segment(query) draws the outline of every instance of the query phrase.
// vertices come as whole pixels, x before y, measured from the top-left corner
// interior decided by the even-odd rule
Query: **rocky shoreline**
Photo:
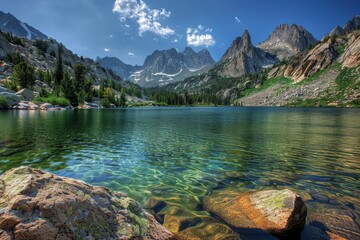
[[[18,167],[5,172],[0,178],[0,240],[25,239],[153,239],[249,239],[241,235],[245,230],[263,239],[360,239],[360,229],[357,223],[349,216],[341,212],[332,213],[310,213],[303,199],[293,191],[288,189],[245,192],[237,190],[222,189],[205,196],[200,207],[213,214],[207,217],[185,215],[178,209],[171,208],[163,201],[152,199],[146,204],[147,211],[137,202],[121,192],[115,192],[103,187],[92,186],[81,181],[58,176],[50,173],[28,167]]]

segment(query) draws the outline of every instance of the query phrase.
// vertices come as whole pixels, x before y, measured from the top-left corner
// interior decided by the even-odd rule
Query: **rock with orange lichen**
[[[233,191],[221,191],[205,197],[203,201],[204,207],[207,210],[216,214],[217,215],[230,225],[239,228],[247,228],[251,229],[255,228],[264,230],[277,235],[286,235],[300,231],[304,228],[307,214],[307,208],[303,201],[297,194],[290,190],[286,189],[284,190],[270,190],[248,193],[244,193]]]
[[[134,200],[119,192],[114,192],[102,187],[95,187],[80,181],[62,177],[49,173],[27,167],[20,167],[8,171],[0,177],[0,239],[127,239],[174,239],[174,235],[162,226]]]

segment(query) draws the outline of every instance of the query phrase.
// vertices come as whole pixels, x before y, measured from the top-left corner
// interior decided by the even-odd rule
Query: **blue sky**
[[[141,0],[0,0],[0,10],[11,13],[21,20],[33,26],[49,36],[54,38],[63,43],[70,49],[77,54],[92,58],[108,56],[115,56],[127,63],[141,65],[146,57],[155,50],[169,49],[173,47],[182,52],[186,46],[191,46],[197,51],[207,47],[215,60],[219,60],[234,39],[242,34],[245,28],[249,30],[254,45],[266,39],[277,25],[284,23],[301,25],[313,34],[315,38],[320,39],[337,25],[342,26],[354,16],[360,14],[360,0],[301,0],[296,1],[286,0]]]

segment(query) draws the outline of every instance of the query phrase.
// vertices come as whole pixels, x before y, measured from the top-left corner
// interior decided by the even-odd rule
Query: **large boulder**
[[[134,200],[119,192],[113,192],[103,187],[95,187],[82,182],[27,167],[20,167],[8,171],[0,177],[0,239],[99,239],[174,239],[174,235],[168,231],[162,226]]]
[[[13,106],[18,104],[22,99],[21,97],[13,93],[7,92],[0,92],[0,97],[6,98],[5,99],[6,101],[8,106]]]
[[[23,97],[25,101],[29,101],[33,100],[35,96],[34,92],[28,89],[25,88],[15,93],[16,95],[21,96]]]
[[[54,110],[54,106],[52,104],[48,103],[42,103],[44,104],[40,105],[40,110]]]
[[[287,189],[283,190],[269,190],[247,193],[243,193],[236,191],[223,191],[217,192],[205,197],[203,201],[204,207],[207,210],[214,213],[226,222],[231,225],[238,228],[256,228],[264,230],[277,235],[288,235],[299,231],[303,229],[306,221],[307,209],[303,201],[297,194],[290,190]]]

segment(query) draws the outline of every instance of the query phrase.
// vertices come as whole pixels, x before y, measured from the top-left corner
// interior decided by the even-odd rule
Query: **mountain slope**
[[[279,60],[283,60],[288,59],[295,55],[316,44],[317,40],[307,30],[300,26],[294,24],[290,26],[287,24],[284,24],[277,26],[275,30],[271,33],[268,39],[258,45],[257,47],[271,54],[276,55]]]
[[[0,30],[6,32],[12,33],[15,36],[23,38],[26,38],[30,40],[43,39],[41,40],[48,39],[48,36],[47,36],[31,26],[26,23],[22,22],[16,18],[16,17],[9,13],[5,13],[1,11],[0,12]]]
[[[133,71],[134,72],[135,72],[141,69],[141,66],[134,66],[127,64],[126,64],[119,59],[115,57],[106,57],[102,58],[97,58],[96,62],[98,62],[102,67],[113,70],[115,73],[123,79],[129,79],[129,78]]]
[[[37,42],[41,42],[41,47],[34,44],[34,41],[26,39],[21,39],[21,44],[16,44],[9,42],[4,33],[0,32],[0,66],[4,66],[1,69],[0,75],[11,76],[13,66],[15,65],[6,57],[16,52],[25,58],[26,62],[32,66],[34,66],[36,70],[40,70],[44,72],[48,71],[52,71],[55,69],[56,61],[56,54],[59,44],[59,43],[52,39],[44,40],[37,40]],[[63,48],[62,59],[64,68],[67,72],[72,73],[76,64],[80,64],[86,67],[86,77],[92,80],[94,87],[97,86],[105,80],[117,82],[128,89],[139,89],[139,86],[129,82],[124,82],[120,77],[100,66],[100,64],[91,59],[78,56],[64,46]],[[40,92],[40,89],[45,86],[50,91],[49,86],[38,80],[34,90]],[[9,81],[12,78],[8,78]]]
[[[210,54],[207,50],[203,50],[198,53],[194,52],[191,48],[186,48],[182,53],[173,48],[168,50],[156,51],[147,57],[142,68],[137,71],[133,72],[129,78],[132,81],[144,87],[149,87],[162,86],[174,82],[181,81],[188,77],[200,74],[209,70],[214,65],[214,61]]]
[[[245,106],[347,106],[360,106],[360,30],[357,30],[345,35],[325,39],[309,50],[302,53],[293,59],[289,63],[274,68],[268,72],[268,79],[261,85],[254,84],[252,88],[242,90],[240,94],[241,97],[233,103]]]

